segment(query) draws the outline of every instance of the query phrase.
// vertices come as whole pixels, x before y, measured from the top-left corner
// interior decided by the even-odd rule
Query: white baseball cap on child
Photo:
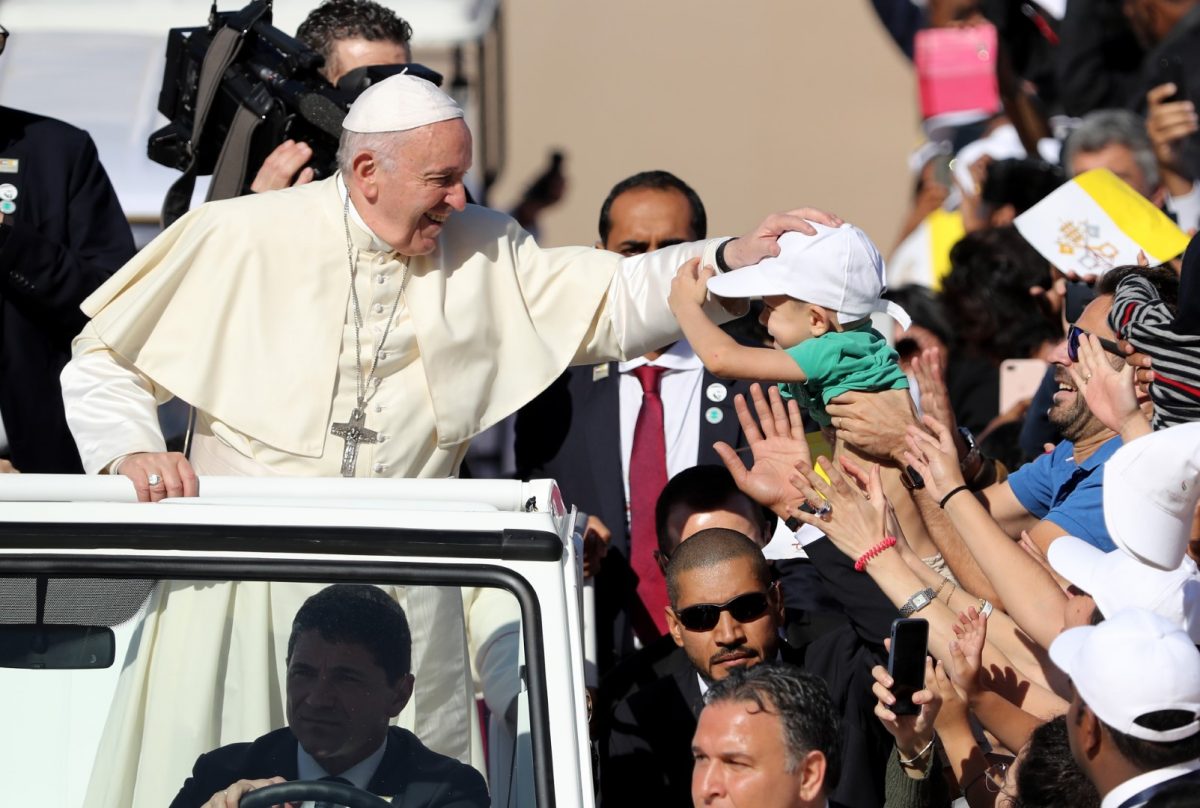
[[[1190,538],[1194,511],[1200,498],[1200,422],[1192,422],[1160,430],[1132,441],[1118,449],[1103,465],[1103,511],[1108,532],[1118,547],[1144,563],[1165,570],[1176,569],[1183,558]]]
[[[1080,697],[1100,720],[1118,732],[1148,741],[1169,742],[1191,737],[1200,731],[1200,652],[1187,634],[1159,615],[1137,608],[1121,611],[1095,626],[1083,626],[1063,631],[1049,647],[1050,658],[1072,681]],[[1193,714],[1193,719],[1175,728],[1155,730],[1138,723],[1137,719],[1149,713],[1165,710],[1177,710]]]
[[[875,246],[863,231],[847,222],[836,228],[810,222],[817,232],[813,237],[796,231],[779,236],[780,255],[764,259],[752,266],[721,274],[708,280],[708,290],[715,295],[728,298],[741,298],[783,295],[835,310],[840,324],[865,318],[874,312],[885,312],[907,330],[911,322],[906,312],[896,303],[880,298],[886,288],[883,259]]]
[[[1120,551],[1105,552],[1075,536],[1061,536],[1051,543],[1047,556],[1052,568],[1075,586],[1092,596],[1103,615],[1113,615],[1127,608],[1135,607],[1146,609],[1164,617],[1188,633],[1194,643],[1200,643],[1200,573],[1195,562],[1186,557],[1174,571],[1164,571],[1143,563]]]

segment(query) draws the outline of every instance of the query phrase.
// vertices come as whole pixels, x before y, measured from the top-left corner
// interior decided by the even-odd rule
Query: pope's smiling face
[[[363,201],[359,211],[367,225],[384,241],[402,255],[417,256],[433,253],[445,222],[453,212],[464,210],[466,203],[464,178],[472,163],[472,138],[466,125],[460,118],[436,123],[399,134],[388,154],[376,155],[364,149],[353,157],[352,169]]]

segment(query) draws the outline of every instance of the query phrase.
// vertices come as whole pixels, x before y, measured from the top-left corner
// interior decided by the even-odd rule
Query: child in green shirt
[[[721,377],[747,380],[768,379],[778,381],[785,397],[795,397],[823,429],[831,425],[824,406],[833,398],[848,391],[872,391],[908,388],[907,378],[899,366],[897,354],[871,325],[870,314],[876,311],[886,312],[907,328],[910,320],[901,307],[879,297],[885,289],[882,258],[868,236],[851,224],[834,228],[816,224],[817,236],[789,232],[779,238],[780,254],[749,267],[717,276],[711,268],[700,269],[696,260],[682,266],[674,281],[669,302],[688,340],[709,371]],[[710,320],[700,307],[709,293],[728,298],[762,297],[765,306],[760,320],[776,343],[777,349],[748,347],[736,342]]]

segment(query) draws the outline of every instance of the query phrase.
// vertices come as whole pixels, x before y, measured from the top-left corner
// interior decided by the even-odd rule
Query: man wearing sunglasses
[[[848,805],[877,805],[883,802],[882,777],[892,744],[873,714],[870,667],[883,661],[882,646],[869,646],[847,625],[831,631],[797,649],[782,641],[783,601],[759,546],[745,535],[722,527],[699,531],[678,546],[671,556],[666,575],[670,605],[666,613],[670,634],[679,648],[670,675],[633,693],[614,710],[607,773],[602,788],[603,805],[691,806],[692,760],[691,741],[709,684],[724,680],[732,671],[776,660],[793,664],[825,680],[842,711],[840,718],[844,729],[841,749],[847,775],[840,781],[833,798]]]

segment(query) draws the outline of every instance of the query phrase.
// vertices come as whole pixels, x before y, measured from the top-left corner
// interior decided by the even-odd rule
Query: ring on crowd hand
[[[816,515],[821,518],[828,516],[832,513],[832,505],[826,499],[816,510]]]
[[[148,484],[151,486],[157,486],[162,482],[162,478],[157,474],[153,473],[148,476]]]

